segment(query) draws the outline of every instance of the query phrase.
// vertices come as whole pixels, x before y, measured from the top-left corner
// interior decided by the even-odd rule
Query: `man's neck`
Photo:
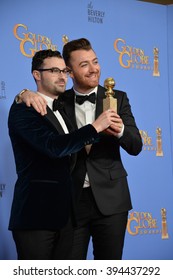
[[[43,90],[39,90],[37,87],[37,92],[41,93],[41,94],[46,96],[52,99],[58,98],[59,97],[58,93],[57,95],[53,95],[52,93],[47,92]]]
[[[91,88],[87,90],[86,90],[79,88],[75,87],[77,86],[73,86],[74,91],[80,94],[88,95],[89,94],[95,91],[96,93],[97,91],[97,89],[98,87]]]

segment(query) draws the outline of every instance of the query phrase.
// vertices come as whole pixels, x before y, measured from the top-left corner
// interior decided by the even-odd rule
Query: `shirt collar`
[[[82,93],[81,93],[74,89],[74,86],[73,89],[75,93],[75,95],[81,95],[81,96],[85,95],[89,95],[93,93],[94,91],[96,95],[97,94],[98,86],[97,86],[90,92],[86,94]]]
[[[43,97],[46,101],[48,106],[49,106],[50,109],[52,109],[52,107],[54,99],[46,95],[39,92],[38,93],[39,95]]]

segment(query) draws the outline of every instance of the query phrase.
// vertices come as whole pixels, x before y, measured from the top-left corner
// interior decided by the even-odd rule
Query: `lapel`
[[[103,100],[105,97],[105,89],[99,85],[98,87],[97,96],[96,105],[95,120],[103,111]]]
[[[70,120],[71,123],[76,130],[78,128],[77,125],[75,114],[75,103],[74,98],[75,100],[75,94],[73,89],[71,88],[72,89],[68,90],[61,96],[63,100],[64,104],[64,111],[66,115]]]
[[[47,115],[44,116],[56,129],[61,135],[64,134],[65,134],[63,129],[61,125],[51,109],[47,106]],[[69,130],[69,132],[73,131],[74,129],[71,124],[70,122],[69,124],[69,119],[67,117],[64,113],[60,112]],[[70,157],[70,169],[71,173],[74,168],[76,161],[76,154],[72,154]]]
[[[47,105],[47,115],[44,116],[46,119],[50,121],[53,126],[57,129],[60,134],[64,134],[64,131],[60,123],[50,108]],[[70,121],[66,115],[63,111],[64,110],[59,110],[59,112],[62,116],[66,124],[69,131],[70,132],[74,131],[74,128]]]
[[[59,112],[63,118],[69,131],[70,132],[74,131],[74,126],[71,121],[69,117],[67,115],[64,110],[64,106],[63,104],[63,108],[59,109]]]
[[[47,113],[44,117],[51,122],[52,125],[57,129],[60,134],[64,134],[64,131],[61,125],[56,117],[50,108],[47,106]]]

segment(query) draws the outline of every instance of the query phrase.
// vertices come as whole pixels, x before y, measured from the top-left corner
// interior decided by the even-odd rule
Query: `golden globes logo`
[[[129,234],[134,236],[140,234],[153,234],[160,233],[160,231],[158,228],[156,219],[153,218],[151,213],[147,212],[131,212],[128,221],[127,226],[127,230]]]
[[[13,29],[14,36],[20,41],[20,50],[23,55],[30,58],[34,56],[35,52],[40,51],[38,50],[49,49],[56,50],[57,48],[57,46],[52,44],[52,40],[47,37],[43,35],[38,35],[33,33],[29,31],[27,26],[23,24],[16,24]]]
[[[149,135],[147,131],[141,130],[139,131],[142,138],[143,144],[143,150],[146,151],[156,151],[156,156],[163,156],[162,141],[162,132],[161,128],[158,127],[156,130],[156,145],[154,146],[152,142],[152,137],[150,136]]]
[[[125,40],[121,38],[119,38],[114,41],[114,47],[115,51],[119,54],[119,62],[122,67],[127,69],[131,68],[135,68],[139,70],[149,70],[153,69],[153,76],[160,76],[159,69],[158,71],[159,66],[158,51],[159,53],[158,48],[154,48],[153,51],[154,55],[153,68],[150,64],[149,60],[149,56],[145,54],[145,52],[143,49],[132,46],[127,45]]]
[[[134,236],[138,235],[155,234],[161,234],[161,238],[163,239],[167,239],[169,238],[167,226],[166,211],[165,207],[164,209],[163,207],[161,210],[161,229],[158,228],[157,221],[154,217],[153,219],[152,213],[148,212],[137,212],[135,211],[130,213],[129,216],[127,224],[127,230],[130,235]]]
[[[143,144],[143,150],[147,150],[152,151],[150,150],[155,150],[157,149],[153,146],[152,141],[152,140],[151,136],[149,136],[147,131],[141,130],[139,131],[142,138]]]

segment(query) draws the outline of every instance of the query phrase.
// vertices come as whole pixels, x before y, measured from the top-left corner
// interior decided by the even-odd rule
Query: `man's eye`
[[[60,70],[56,68],[53,68],[52,71],[54,73],[60,73]]]

